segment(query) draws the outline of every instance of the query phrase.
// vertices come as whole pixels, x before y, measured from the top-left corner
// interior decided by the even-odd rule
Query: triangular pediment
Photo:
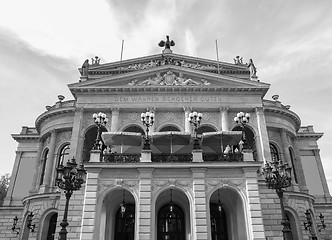
[[[168,91],[170,87],[176,91],[196,91],[200,89],[199,91],[244,91],[259,92],[264,95],[269,88],[269,84],[263,83],[256,81],[230,76],[220,74],[176,65],[162,65],[156,67],[144,69],[137,71],[130,72],[114,75],[105,75],[97,79],[82,81],[78,83],[70,84],[69,87],[74,95],[78,92],[121,91],[149,91]]]

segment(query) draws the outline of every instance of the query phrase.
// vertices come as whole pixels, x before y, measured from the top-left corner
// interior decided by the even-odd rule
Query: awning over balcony
[[[238,145],[242,138],[242,132],[240,131],[220,131],[216,132],[212,132],[204,133],[202,135],[202,146],[203,152],[211,152],[222,153],[225,148],[226,148],[228,144],[229,146]]]
[[[104,142],[107,146],[116,146],[119,148],[116,148],[117,152],[120,151],[120,153],[130,153],[141,152],[142,148],[142,137],[141,133],[129,132],[103,132],[102,134],[102,138]]]
[[[161,153],[175,153],[182,149],[184,147],[189,145],[191,139],[191,135],[190,133],[174,131],[169,131],[165,132],[157,132],[151,133],[151,139],[152,147],[151,145],[152,152]]]

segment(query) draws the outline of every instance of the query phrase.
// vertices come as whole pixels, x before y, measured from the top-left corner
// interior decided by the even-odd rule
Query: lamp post
[[[242,130],[242,141],[244,142],[246,141],[245,132],[245,124],[249,123],[250,115],[249,113],[239,112],[234,119],[234,120],[238,125],[239,123]]]
[[[148,111],[146,112],[141,114],[141,120],[143,124],[146,128],[146,132],[145,141],[144,145],[143,150],[151,150],[149,138],[149,129],[154,123],[155,116],[153,112]]]
[[[307,209],[305,213],[306,217],[306,221],[304,223],[305,230],[309,230],[310,235],[311,235],[312,240],[316,240],[318,239],[312,225],[313,225],[312,217],[310,211],[308,210]],[[325,220],[324,222],[324,217],[321,212],[319,216],[321,224],[317,224],[318,229],[319,233],[320,231],[325,229],[326,227]]]
[[[283,229],[282,231],[284,240],[292,240],[290,225],[289,221],[287,220],[283,202],[283,196],[284,188],[290,187],[291,183],[291,166],[290,168],[286,162],[284,165],[282,161],[274,161],[271,163],[266,163],[265,167],[263,169],[265,177],[265,181],[268,188],[271,189],[275,189],[278,196],[280,200],[281,211],[282,215],[282,219],[281,224],[283,225]]]
[[[80,164],[78,168],[74,157],[66,163],[66,166],[60,165],[57,169],[56,185],[61,189],[65,190],[66,201],[63,219],[60,225],[62,227],[59,233],[59,240],[66,240],[67,238],[67,232],[66,228],[68,224],[67,218],[68,212],[69,201],[72,195],[73,191],[79,190],[84,182],[86,171],[84,167],[82,161]]]
[[[190,124],[194,127],[194,142],[193,149],[200,149],[199,138],[198,140],[197,133],[197,129],[201,123],[202,117],[202,113],[198,113],[195,111],[189,114],[188,120]]]
[[[97,135],[94,146],[93,147],[94,150],[101,150],[100,141],[101,143],[101,127],[106,125],[108,121],[108,119],[105,113],[99,112],[98,114],[94,113],[93,116],[94,121],[97,127]]]

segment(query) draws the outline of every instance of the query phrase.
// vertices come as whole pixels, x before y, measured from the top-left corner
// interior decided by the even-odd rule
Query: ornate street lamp
[[[305,214],[306,216],[306,221],[304,223],[305,230],[309,230],[309,232],[311,236],[312,240],[316,240],[318,239],[312,226],[313,224],[312,218],[311,214],[309,210],[306,210]],[[324,217],[321,212],[319,216],[321,223],[322,224],[317,224],[318,229],[319,233],[320,231],[325,229],[326,227],[325,220],[324,222]]]
[[[78,168],[74,157],[66,163],[66,166],[63,166],[61,162],[60,166],[57,169],[56,185],[61,189],[65,190],[66,201],[63,219],[60,225],[62,228],[59,233],[59,240],[67,240],[67,232],[66,228],[68,225],[67,217],[68,213],[69,200],[72,195],[73,191],[79,190],[84,182],[86,171],[84,167],[82,161]]]
[[[278,196],[280,200],[281,211],[282,215],[282,219],[281,224],[283,225],[283,229],[282,231],[284,240],[292,240],[291,233],[290,224],[286,217],[286,215],[283,202],[283,196],[284,188],[290,187],[291,183],[291,167],[289,167],[287,163],[283,164],[284,163],[280,160],[281,161],[274,161],[271,163],[266,163],[265,167],[263,169],[265,177],[265,181],[268,188],[271,189],[275,189]]]
[[[194,128],[194,142],[193,149],[200,149],[200,145],[199,140],[197,136],[197,130],[199,126],[201,123],[202,117],[202,113],[198,113],[195,111],[189,114],[188,120],[190,123]]]
[[[241,112],[237,113],[236,117],[234,117],[234,121],[238,124],[239,124],[242,130],[242,141],[244,142],[246,141],[245,132],[245,124],[249,123],[250,115],[249,113],[248,113]]]
[[[34,216],[32,212],[29,212],[28,216],[27,214],[27,227],[31,230],[29,231],[34,232],[35,226],[35,224],[32,224],[33,216]]]
[[[153,112],[148,111],[146,112],[141,114],[141,120],[143,124],[146,128],[146,132],[145,141],[144,145],[143,150],[151,150],[150,146],[149,135],[149,129],[154,123],[155,116]]]
[[[105,113],[99,112],[98,114],[94,113],[93,116],[94,121],[97,127],[97,135],[94,146],[93,147],[94,150],[101,150],[101,129],[102,131],[101,127],[106,125],[108,121],[108,119]]]
[[[16,227],[18,221],[18,217],[16,215],[13,219],[13,225],[12,230],[14,234],[15,232],[18,236],[20,230],[21,229]]]

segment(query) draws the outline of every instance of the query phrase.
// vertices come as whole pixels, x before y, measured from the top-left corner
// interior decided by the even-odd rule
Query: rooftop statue
[[[248,69],[249,67],[250,73],[250,77],[253,78],[257,78],[257,74],[256,76],[257,71],[256,67],[255,67],[252,59],[249,59],[249,63],[247,65]]]

